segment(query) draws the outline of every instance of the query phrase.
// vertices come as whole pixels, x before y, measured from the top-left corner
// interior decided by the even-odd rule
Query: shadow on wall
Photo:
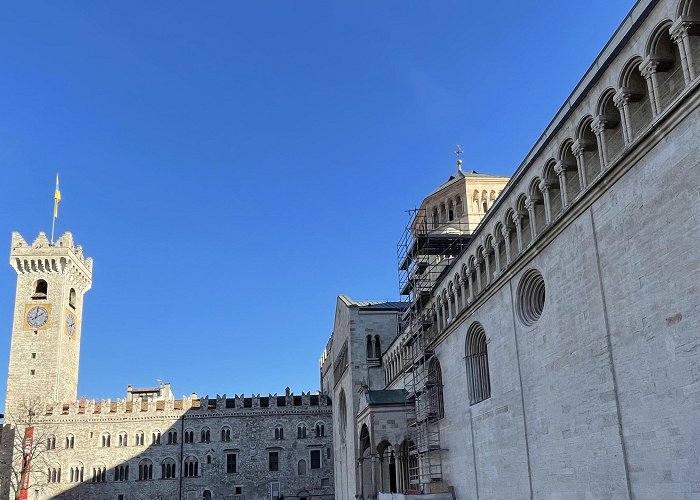
[[[289,393],[285,396],[177,400],[173,401],[138,401],[126,408],[113,403],[78,404],[70,416],[67,411],[54,412],[58,417],[43,425],[51,426],[55,448],[47,451],[31,465],[28,500],[60,499],[169,500],[221,499],[232,500],[259,499],[331,499],[334,495],[332,452],[331,405],[327,396],[310,395],[296,396]],[[175,409],[190,400],[192,408],[179,412]]]

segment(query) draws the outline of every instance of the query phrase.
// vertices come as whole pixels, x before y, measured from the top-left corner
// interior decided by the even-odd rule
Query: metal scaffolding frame
[[[429,492],[429,483],[442,483],[442,468],[440,436],[438,421],[441,417],[438,381],[431,375],[430,365],[434,355],[431,345],[438,335],[437,321],[431,310],[427,308],[435,286],[440,280],[443,274],[468,245],[471,231],[466,217],[458,217],[451,221],[429,221],[426,208],[408,211],[410,220],[397,246],[397,253],[399,265],[399,292],[408,305],[400,319],[403,353],[403,381],[407,396],[407,421],[411,438],[409,449],[409,487],[411,491]]]

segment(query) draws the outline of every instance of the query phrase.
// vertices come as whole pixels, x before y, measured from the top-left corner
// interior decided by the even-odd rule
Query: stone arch
[[[476,252],[476,259],[475,264],[477,267],[477,275],[478,283],[476,287],[479,293],[483,292],[487,286],[488,283],[487,278],[486,259],[485,250],[483,245],[478,245]]]
[[[649,96],[647,83],[641,72],[642,58],[638,56],[634,56],[624,66],[619,79],[620,97],[624,102],[626,116],[625,117],[630,141],[639,136],[640,132],[647,128],[650,124],[653,117],[652,104]]]
[[[483,326],[479,322],[475,322],[470,325],[467,334],[465,348],[465,357],[467,365],[470,404],[473,405],[491,397],[491,387],[489,366],[488,359],[488,340]]]
[[[492,235],[488,234],[485,238],[484,246],[486,261],[485,266],[487,273],[487,282],[490,283],[494,280],[496,272],[496,260],[494,239]]]
[[[673,42],[670,32],[672,24],[671,20],[664,20],[652,32],[647,42],[646,51],[648,70],[653,73],[652,78],[656,92],[657,112],[664,110],[681,92],[685,86],[685,79],[682,66],[680,53],[678,45]]]
[[[616,105],[614,99],[616,92],[614,88],[607,88],[601,95],[598,101],[597,110],[597,118],[593,124],[594,131],[599,135],[601,147],[605,164],[607,166],[622,153],[625,144],[622,120],[620,111]]]
[[[506,252],[505,246],[507,243],[503,234],[504,225],[498,221],[494,227],[493,240],[496,244],[494,248],[494,257],[497,263],[498,263],[498,267],[501,272],[505,269],[507,265]]]
[[[503,225],[509,233],[508,239],[505,243],[508,245],[511,261],[511,262],[519,255],[519,251],[517,231],[514,219],[515,215],[515,211],[511,208],[508,208],[505,212],[503,221]]]
[[[555,159],[551,159],[545,163],[542,172],[542,181],[540,187],[548,191],[548,193],[545,198],[545,214],[548,210],[549,214],[548,221],[554,220],[562,213],[563,209],[562,196],[560,183],[560,179],[556,171],[557,163]]]
[[[678,4],[676,14],[676,18],[689,18],[693,19],[700,20],[700,1],[696,0],[681,0]]]
[[[530,226],[531,224],[529,213],[527,209],[527,196],[525,193],[521,193],[516,200],[516,217],[519,217],[520,221],[520,236],[523,250],[528,247],[532,240],[532,235]],[[517,231],[517,224],[516,229]]]
[[[573,146],[572,152],[579,160],[579,168],[582,169],[581,176],[586,181],[582,183],[582,189],[598,176],[602,170],[601,159],[598,142],[593,130],[593,117],[589,115],[583,117],[577,128],[576,140]]]
[[[435,355],[430,361],[428,368],[428,379],[427,383],[428,391],[429,408],[428,413],[428,418],[434,421],[442,419],[444,416],[444,410],[443,387],[441,366],[438,358]]]
[[[574,145],[574,141],[570,138],[566,138],[559,149],[558,160],[560,168],[564,171],[563,178],[560,174],[560,187],[562,194],[562,204],[567,206],[578,196],[582,189],[581,179],[581,175],[577,161],[573,153]]]

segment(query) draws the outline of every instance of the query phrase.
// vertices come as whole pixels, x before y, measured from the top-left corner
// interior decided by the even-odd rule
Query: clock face
[[[66,323],[68,334],[72,336],[75,330],[75,319],[73,316],[69,314],[66,319]]]
[[[28,310],[27,321],[29,325],[35,328],[41,327],[47,323],[48,319],[48,311],[45,307],[41,306],[35,306]]]

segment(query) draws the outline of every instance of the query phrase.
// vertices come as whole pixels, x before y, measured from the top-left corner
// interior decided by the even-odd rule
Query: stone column
[[[507,226],[503,226],[501,230],[504,238],[504,242],[506,255],[506,264],[510,264],[512,260],[510,244],[511,230]]]
[[[364,499],[364,478],[363,463],[363,459],[361,458],[357,460],[357,468],[359,472],[357,476],[359,480],[359,486],[357,489],[360,499]]]
[[[640,68],[640,72],[647,82],[648,92],[650,98],[653,115],[656,116],[661,112],[660,105],[657,69],[658,69],[659,61],[648,58],[641,63]]]
[[[585,150],[587,146],[585,143],[586,141],[578,139],[571,145],[572,153],[576,159],[580,186],[582,191],[587,187],[587,181],[585,169],[585,163],[583,155]]]
[[[470,303],[474,301],[475,295],[474,290],[475,292],[474,285],[474,271],[470,270],[468,275],[470,291]]]
[[[517,211],[512,214],[512,218],[515,225],[516,231],[517,243],[519,255],[523,251],[522,228],[521,222],[522,220],[522,213]]]
[[[545,222],[548,226],[552,221],[552,212],[550,202],[550,192],[549,192],[551,184],[549,180],[541,180],[539,186],[541,192],[542,192],[544,200],[545,216]]]
[[[525,202],[525,206],[527,210],[530,224],[531,238],[531,244],[535,240],[537,236],[537,232],[535,216],[535,200],[528,198]]]
[[[484,251],[485,273],[486,271],[486,283],[487,287],[491,282],[490,265],[490,255],[487,250],[486,248]]]
[[[476,268],[477,288],[478,292],[482,292],[481,279],[481,264],[483,261],[483,259],[479,258],[480,259],[476,259]]]
[[[555,166],[554,170],[557,175],[559,180],[559,184],[562,206],[562,212],[568,207],[568,197],[566,179],[566,168],[562,161],[558,161]],[[549,196],[548,194],[546,198]]]
[[[681,61],[686,85],[695,79],[696,75],[690,41],[689,37],[689,33],[694,23],[683,18],[681,18],[674,23],[670,30],[671,37],[674,43],[678,46],[681,57]]]
[[[499,260],[500,250],[501,240],[497,240],[494,237],[494,249],[495,269],[494,278],[495,278],[500,275],[501,270],[500,267],[500,258]]]
[[[631,121],[629,110],[629,103],[632,93],[626,89],[621,89],[614,95],[613,100],[615,106],[619,109],[622,121],[623,136],[626,147],[633,141]]]
[[[598,144],[598,149],[601,166],[601,171],[604,171],[607,167],[607,153],[605,133],[605,129],[608,121],[602,116],[597,116],[591,124],[591,128],[596,136]]]

